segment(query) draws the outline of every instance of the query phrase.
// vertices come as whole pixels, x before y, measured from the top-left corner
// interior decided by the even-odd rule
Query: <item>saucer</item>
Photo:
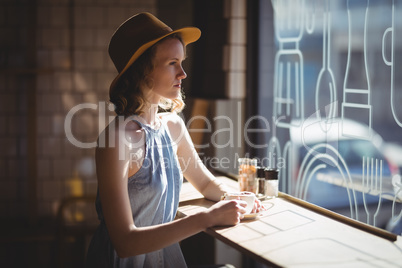
[[[259,213],[251,213],[247,214],[244,214],[244,216],[243,220],[247,220],[254,219],[258,217]]]

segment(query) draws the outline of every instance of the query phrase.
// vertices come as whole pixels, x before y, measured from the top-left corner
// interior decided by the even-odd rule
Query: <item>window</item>
[[[280,167],[280,190],[366,223],[400,234],[402,226],[402,182],[400,174],[402,165],[402,77],[399,72],[402,65],[402,1],[352,0],[319,1],[313,0],[260,0],[258,10],[259,15],[258,44],[258,98],[254,112],[272,120],[271,131],[260,141],[267,145],[264,150],[260,150],[256,153],[266,166],[286,163]]]

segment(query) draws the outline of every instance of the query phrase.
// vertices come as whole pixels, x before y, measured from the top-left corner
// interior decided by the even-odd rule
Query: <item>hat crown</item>
[[[144,52],[159,41],[168,36],[176,33],[180,34],[182,40],[184,45],[194,42],[199,39],[201,32],[197,27],[186,27],[179,29],[173,31],[171,28],[151,14],[146,12],[143,12],[133,16],[120,25],[111,38],[109,45],[109,55],[119,73],[112,82],[110,88],[110,93],[114,90],[119,80],[124,73]]]
[[[113,35],[109,44],[109,54],[118,72],[122,71],[134,53],[142,46],[160,37],[170,33],[172,29],[164,23],[151,14],[145,12],[133,16],[120,25]]]

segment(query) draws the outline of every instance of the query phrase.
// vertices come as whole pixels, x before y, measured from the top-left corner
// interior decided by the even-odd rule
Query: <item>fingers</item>
[[[211,215],[217,215],[213,217],[215,221],[214,226],[219,225],[235,225],[239,223],[244,218],[244,214],[248,211],[246,210],[247,202],[240,200],[222,200],[214,205],[210,210]]]
[[[235,206],[231,208],[234,209],[231,213],[233,213],[235,214],[231,216],[235,216],[235,222],[232,223],[234,224],[238,224],[244,218],[244,214],[247,212],[246,208],[248,203],[242,200],[231,200],[227,203],[232,203],[230,204]]]
[[[247,205],[247,202],[240,200],[238,202],[237,200],[239,207],[239,212],[243,214],[244,214],[248,211],[246,209]]]
[[[233,200],[223,200],[217,203],[210,208],[211,215],[214,220],[213,226],[219,226],[236,225],[240,223],[245,217],[247,205],[247,202],[240,200],[235,199]],[[252,213],[258,213],[261,211],[265,211],[266,209],[260,200],[255,200],[254,205]]]
[[[262,204],[260,200],[256,199],[254,204],[253,211],[254,213],[262,211],[265,211],[266,209],[264,205]]]
[[[251,212],[254,213],[259,212],[260,210],[261,203],[257,198],[254,203],[253,208]]]
[[[237,211],[237,216],[238,220],[237,223],[239,223],[244,217],[244,213],[238,212]]]
[[[247,203],[245,201],[239,200],[234,200],[236,203],[236,219],[234,223],[235,225],[239,223],[244,217],[244,215],[246,212]]]

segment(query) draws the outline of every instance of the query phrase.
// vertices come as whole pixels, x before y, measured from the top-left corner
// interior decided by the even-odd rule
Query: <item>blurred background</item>
[[[117,73],[107,53],[108,42],[116,28],[129,17],[139,12],[146,11],[153,13],[173,29],[185,26],[198,26],[202,32],[201,39],[187,48],[188,57],[183,64],[188,76],[183,83],[186,107],[182,114],[202,161],[218,174],[236,175],[237,159],[245,156],[259,159],[259,165],[280,168],[280,190],[360,221],[398,234],[402,233],[402,156],[401,125],[402,111],[401,77],[397,74],[401,60],[402,5],[400,1],[362,0],[317,1],[313,0],[53,0],[0,0],[0,267],[82,267],[87,246],[97,222],[94,203],[97,187],[94,159],[94,144],[99,134],[115,114],[108,101],[109,85]],[[256,263],[232,251],[228,246],[201,235],[198,251],[190,249],[191,241],[184,242],[189,258],[202,250],[206,263],[231,261],[238,267],[259,267]],[[383,188],[373,189],[374,180],[378,177]]]
[[[187,106],[182,115],[188,123],[190,116],[199,115],[205,117],[211,116],[219,106],[222,116],[244,106],[245,84],[246,1],[133,0],[0,0],[0,196],[0,267],[82,267],[90,237],[98,222],[94,206],[97,185],[94,161],[94,145],[98,135],[113,117],[114,113],[108,102],[109,85],[117,73],[107,53],[109,40],[116,28],[129,17],[139,12],[146,11],[153,13],[172,28],[197,25],[204,33],[198,44],[187,47],[188,58],[183,65],[189,77],[183,83]],[[203,156],[214,153],[212,147],[207,144],[200,152]],[[202,120],[192,120],[193,128],[203,128],[206,122]],[[201,145],[205,137],[196,133],[193,138]],[[241,145],[229,150],[241,151]],[[195,71],[201,74],[192,81]],[[197,68],[193,66],[193,61],[198,61]],[[193,56],[196,48],[198,57]]]

